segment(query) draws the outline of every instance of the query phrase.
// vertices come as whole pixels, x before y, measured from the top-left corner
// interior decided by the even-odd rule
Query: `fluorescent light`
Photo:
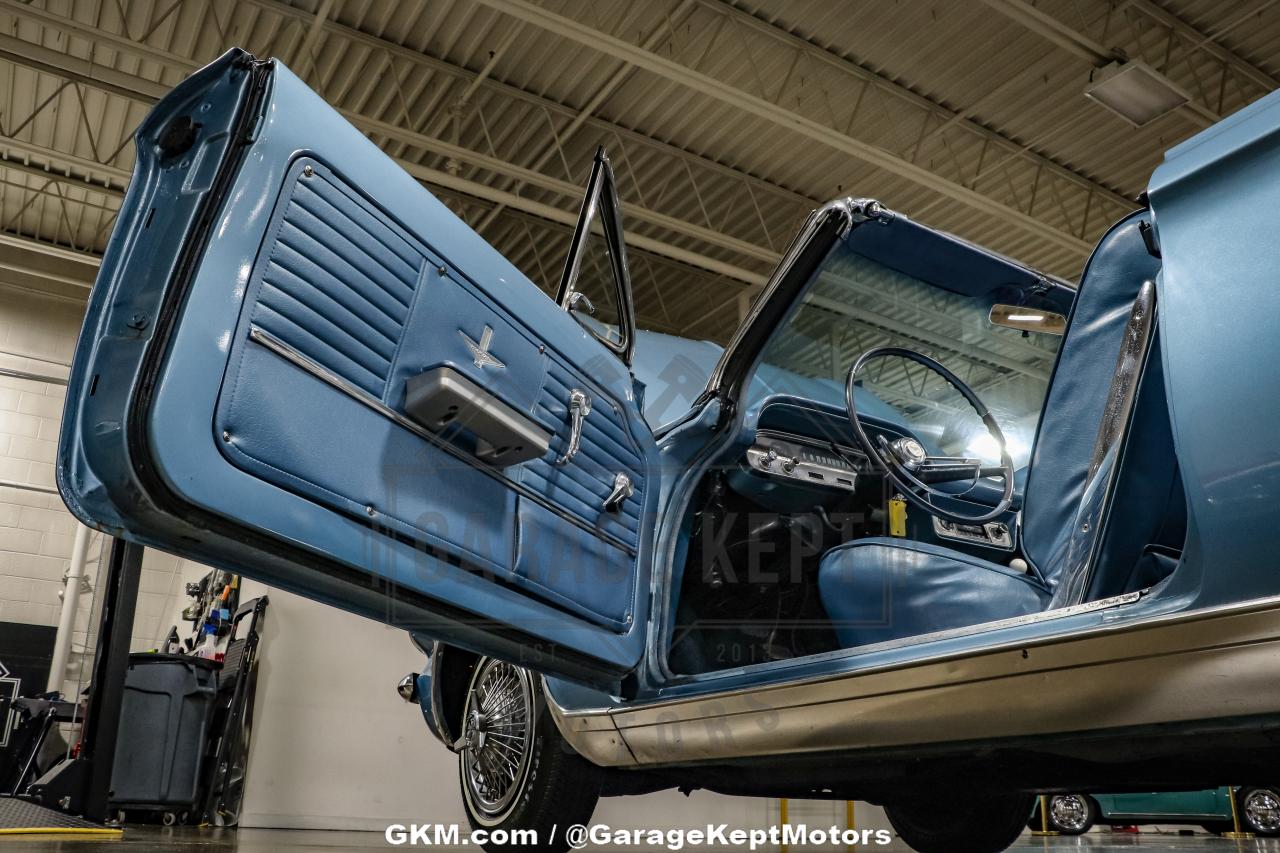
[[[1036,322],[1044,322],[1045,318],[1043,315],[1033,314],[1011,314],[1006,317],[1007,320],[1013,321]]]
[[[1141,62],[1129,61],[1123,63],[1115,62],[1095,71],[1084,93],[1087,97],[1115,113],[1136,127],[1140,127],[1188,102],[1190,98],[1187,93],[1163,75]]]

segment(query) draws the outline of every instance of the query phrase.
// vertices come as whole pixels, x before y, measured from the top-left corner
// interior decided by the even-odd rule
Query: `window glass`
[[[620,320],[618,298],[618,289],[615,279],[612,255],[600,221],[601,209],[592,222],[586,244],[583,249],[578,276],[572,287],[574,292],[582,294],[589,303],[579,300],[573,309],[577,319],[605,340],[615,345],[623,344]]]
[[[1018,468],[1027,463],[1060,336],[1029,333],[992,325],[988,318],[991,305],[988,299],[948,291],[901,273],[857,253],[840,242],[823,263],[795,311],[767,344],[747,394],[753,401],[771,393],[787,393],[844,406],[844,382],[847,371],[861,353],[875,346],[902,346],[933,357],[967,383],[992,412],[1004,432],[1010,457]],[[965,399],[937,373],[904,358],[880,358],[867,365],[855,398],[859,413],[907,426],[934,454],[979,457],[995,465],[999,460],[998,447]]]

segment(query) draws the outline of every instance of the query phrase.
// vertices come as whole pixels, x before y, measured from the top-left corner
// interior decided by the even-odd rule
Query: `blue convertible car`
[[[283,67],[234,50],[178,85],[137,129],[135,174],[101,268],[75,358],[61,440],[57,482],[71,511],[96,529],[258,578],[409,631],[430,659],[401,689],[459,758],[462,793],[475,826],[543,830],[588,820],[598,797],[674,787],[763,796],[860,798],[884,804],[898,833],[918,850],[1002,850],[1026,824],[1035,792],[1267,785],[1280,745],[1280,579],[1273,538],[1280,529],[1280,401],[1274,213],[1280,206],[1280,99],[1267,98],[1167,153],[1139,209],[1104,235],[1074,288],[865,199],[838,199],[813,212],[725,348],[637,333],[619,210],[607,157],[597,155],[557,299],[552,300]]]

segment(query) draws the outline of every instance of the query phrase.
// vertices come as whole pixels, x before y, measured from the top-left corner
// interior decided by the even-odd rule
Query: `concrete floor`
[[[4,853],[176,853],[273,853],[277,851],[320,851],[324,853],[400,849],[387,844],[381,833],[296,830],[204,830],[189,828],[130,827],[122,840],[79,841],[49,836],[43,838],[14,836],[3,839]],[[1102,831],[1076,837],[1037,838],[1025,833],[1011,849],[1020,851],[1041,850],[1086,850],[1095,852],[1130,850],[1225,851],[1280,853],[1280,839],[1233,841],[1202,834],[1188,837],[1164,833],[1144,832],[1138,835],[1118,834]],[[887,847],[867,846],[866,850],[905,851],[910,850],[897,839]],[[714,848],[685,848],[692,851]],[[456,848],[475,851],[473,847]]]

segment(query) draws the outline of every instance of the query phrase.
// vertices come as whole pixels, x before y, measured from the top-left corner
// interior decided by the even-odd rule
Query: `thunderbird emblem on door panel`
[[[472,356],[475,366],[482,369],[486,367],[505,368],[505,364],[488,351],[493,337],[493,330],[490,326],[485,325],[478,343],[459,328],[459,332]]]

